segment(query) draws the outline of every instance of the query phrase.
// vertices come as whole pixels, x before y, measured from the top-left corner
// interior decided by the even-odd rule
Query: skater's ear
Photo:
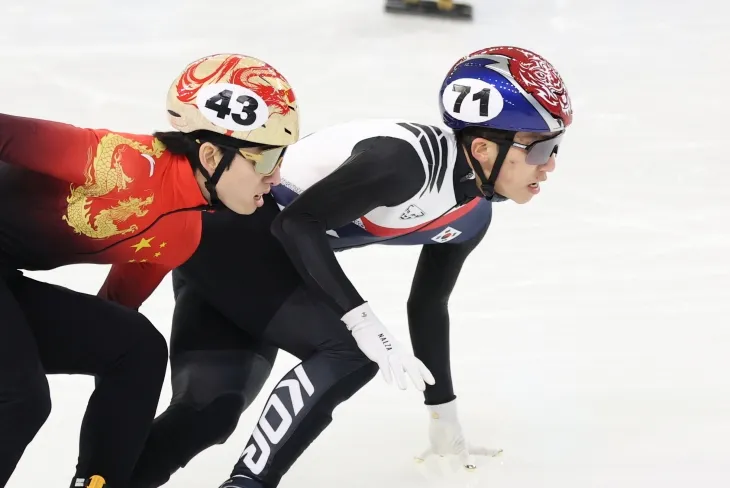
[[[495,161],[498,149],[497,144],[484,138],[476,137],[471,142],[470,150],[474,159],[477,160],[484,170],[488,172],[492,167]]]
[[[213,174],[222,157],[222,151],[213,144],[209,142],[203,142],[199,149],[199,159],[201,164],[209,174]]]

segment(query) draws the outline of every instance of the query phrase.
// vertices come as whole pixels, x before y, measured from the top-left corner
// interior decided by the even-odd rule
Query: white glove
[[[444,404],[427,406],[430,418],[429,433],[430,447],[423,452],[416,460],[421,462],[433,454],[441,456],[454,455],[458,457],[461,465],[470,470],[476,469],[476,465],[473,456],[478,455],[494,457],[502,453],[501,449],[497,450],[478,447],[468,446],[464,438],[457,414],[456,399]]]
[[[435,382],[431,373],[420,360],[406,351],[385,327],[375,315],[367,302],[347,312],[341,319],[351,332],[359,348],[368,358],[377,363],[386,382],[392,385],[392,378],[394,374],[398,385],[403,390],[407,389],[406,372],[410,377],[413,383],[420,392],[425,390],[425,382],[432,386]]]

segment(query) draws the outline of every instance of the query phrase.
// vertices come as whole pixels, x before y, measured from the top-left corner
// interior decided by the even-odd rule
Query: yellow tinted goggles
[[[256,172],[265,176],[270,176],[275,172],[282,162],[287,146],[282,147],[275,147],[263,150],[259,153],[254,153],[250,152],[245,149],[238,149],[239,154],[245,158],[253,162]]]

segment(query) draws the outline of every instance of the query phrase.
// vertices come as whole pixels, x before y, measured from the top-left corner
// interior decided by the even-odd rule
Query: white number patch
[[[269,110],[264,100],[250,89],[229,83],[219,83],[206,86],[199,91],[196,101],[198,108],[205,117],[215,125],[234,131],[251,131],[265,124],[269,116]]]
[[[473,123],[485,122],[494,118],[503,110],[504,100],[499,90],[492,85],[478,79],[465,78],[453,81],[446,88],[442,97],[443,104],[447,112],[458,120]]]

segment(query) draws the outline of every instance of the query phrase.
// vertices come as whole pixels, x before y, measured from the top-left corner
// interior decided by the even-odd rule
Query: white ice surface
[[[730,31],[726,4],[712,0],[476,0],[473,24],[385,15],[381,0],[157,1],[4,0],[0,9],[0,111],[66,121],[79,125],[142,132],[166,128],[164,94],[171,80],[188,61],[212,52],[238,51],[264,58],[280,69],[296,88],[305,133],[329,124],[365,116],[407,117],[422,122],[439,122],[437,91],[445,71],[462,55],[487,45],[514,44],[541,52],[559,68],[572,94],[576,115],[554,174],[531,205],[498,204],[488,237],[470,259],[451,299],[453,370],[463,424],[471,441],[505,449],[503,458],[486,462],[471,486],[498,488],[730,487],[730,190],[730,152],[727,139]],[[386,387],[379,376],[335,413],[335,422],[300,459],[280,487],[384,487],[467,486],[462,482],[425,484],[411,460],[425,445],[427,420],[419,393]],[[94,382],[85,377],[51,376],[53,413],[26,452],[7,487],[49,486],[65,488],[76,464],[78,427]],[[397,335],[407,341],[405,303],[418,248],[373,247],[338,255],[358,288]],[[267,396],[263,394],[246,413],[228,444],[208,449],[174,477],[168,487],[217,488],[239,455]],[[103,280],[106,266],[76,266],[30,275],[94,294]],[[173,304],[169,276],[142,309],[167,336]],[[282,354],[264,391],[294,364],[292,357]],[[159,405],[162,412],[171,396],[167,382]]]

